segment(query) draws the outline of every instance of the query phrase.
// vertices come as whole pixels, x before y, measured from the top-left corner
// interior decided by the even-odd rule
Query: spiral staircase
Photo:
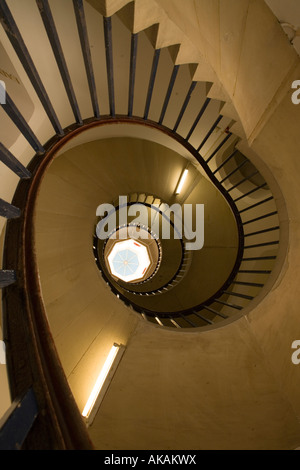
[[[3,187],[7,198],[0,201],[0,215],[6,222],[0,283],[3,295],[3,336],[6,346],[7,371],[12,405],[2,424],[3,446],[27,449],[217,448],[298,447],[300,432],[299,417],[269,368],[256,332],[248,331],[249,315],[263,304],[282,274],[288,246],[285,204],[272,174],[249,145],[248,133],[216,73],[185,31],[178,26],[178,18],[169,14],[167,2],[54,0],[0,1],[1,40],[15,78],[7,86],[6,101],[1,110],[5,131],[1,134],[0,158],[10,176]],[[106,241],[96,237],[96,207],[107,202],[120,211],[118,196],[128,196],[127,208],[137,205],[166,218],[174,229],[174,219],[165,212],[172,204],[187,205],[204,204],[204,246],[198,250],[189,250],[186,239],[158,240],[159,254],[156,268],[144,282],[125,283],[112,276],[105,261]],[[87,430],[80,413],[111,343],[118,341],[126,346],[125,354],[93,425]],[[185,167],[190,174],[181,194],[175,196],[175,187]],[[214,362],[214,350],[224,346],[224,368]],[[180,421],[183,429],[176,438],[170,429]],[[15,91],[17,82],[24,84],[23,95]],[[220,392],[221,383],[226,383],[226,398]],[[213,414],[222,409],[219,425]],[[15,434],[16,422],[24,423]],[[247,423],[243,433],[240,427],[243,420]],[[235,351],[236,363],[229,365]],[[145,220],[142,228],[151,231]],[[193,405],[185,409],[185,399]],[[269,420],[274,427],[267,433]],[[125,416],[117,427],[118,416]]]

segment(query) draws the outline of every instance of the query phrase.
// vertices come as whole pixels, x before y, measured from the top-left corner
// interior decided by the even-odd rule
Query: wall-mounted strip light
[[[107,390],[118,365],[125,350],[125,346],[114,343],[101,370],[99,375],[94,386],[82,413],[82,415],[85,419],[87,425],[90,426],[95,417],[102,401]]]
[[[185,169],[181,177],[175,192],[175,194],[180,194],[181,191],[187,176],[188,172],[188,171],[189,170]]]

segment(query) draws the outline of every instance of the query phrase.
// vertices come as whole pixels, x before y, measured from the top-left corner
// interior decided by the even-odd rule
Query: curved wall
[[[113,295],[96,268],[92,250],[92,240],[98,204],[110,203],[121,195],[139,192],[162,195],[163,200],[174,202],[174,191],[186,162],[181,156],[161,145],[145,140],[129,138],[115,138],[91,142],[71,149],[55,158],[43,178],[36,205],[35,224],[36,255],[43,297],[51,330],[67,376],[73,385],[73,392],[81,408],[84,404],[82,396],[87,393],[90,370],[98,370],[99,355],[110,338],[126,344],[135,325],[142,320]],[[189,204],[197,202],[205,204],[205,247],[195,254],[192,264],[194,268],[173,292],[148,299],[147,307],[159,310],[187,308],[192,303],[200,303],[201,295],[207,298],[219,289],[228,277],[235,261],[237,246],[237,231],[234,218],[225,200],[207,180],[199,177],[197,170],[190,168],[190,184],[195,187],[192,194],[187,193],[182,196]],[[96,355],[91,355],[96,343],[103,344]],[[87,356],[93,362],[87,367]]]
[[[188,49],[199,60],[194,77],[216,77],[216,86],[210,91],[218,96],[229,97],[229,105],[234,104],[242,125],[238,132],[247,136],[249,144],[242,142],[249,152],[259,155],[258,162],[274,175],[278,189],[278,204],[282,208],[280,222],[283,229],[283,241],[289,246],[284,266],[272,289],[248,315],[233,323],[214,331],[177,333],[161,330],[154,326],[140,322],[136,325],[136,317],[130,313],[126,322],[127,349],[90,433],[98,448],[192,448],[280,448],[291,449],[299,445],[300,435],[299,370],[291,361],[291,343],[300,336],[299,323],[299,291],[298,286],[299,266],[300,206],[296,204],[299,184],[299,108],[291,103],[291,83],[300,77],[299,59],[281,30],[275,18],[262,0],[193,1],[187,0],[183,9],[181,0],[157,0],[143,9],[143,2],[136,0],[135,27],[161,21],[170,28],[160,28],[158,41],[171,42],[179,31],[189,40],[184,45],[194,44],[192,49],[182,47],[181,58]],[[77,397],[78,403],[83,403],[97,375],[96,370],[104,356],[106,344],[97,344],[94,330],[87,333],[91,341],[90,357],[94,357],[93,368],[77,367],[78,374],[71,374],[69,379],[73,389],[84,387]],[[78,351],[73,357],[74,345],[69,346],[66,335],[62,334],[57,346],[65,349],[66,370],[70,372],[77,366],[76,359],[82,345],[78,343]],[[114,333],[124,340],[119,326],[120,306],[115,298],[115,307],[109,322]],[[32,122],[40,132],[41,140],[45,141],[51,133],[49,126],[36,115]],[[69,265],[65,264],[70,289],[67,294],[72,298],[72,289],[81,282]],[[30,155],[21,137],[14,147],[25,161]],[[73,250],[70,262],[73,263],[81,243],[77,234],[72,240]],[[129,2],[101,2],[107,14],[109,6],[116,9]],[[54,274],[60,260],[49,255],[47,262]],[[89,377],[84,384],[79,378],[82,371],[87,372]],[[44,230],[51,240],[49,224],[45,217]],[[69,240],[72,235],[72,221],[67,222]],[[16,62],[14,53],[4,39],[3,43]],[[22,11],[17,12],[17,3],[11,0],[20,21]],[[95,299],[93,304],[95,319],[99,299]],[[62,310],[68,314],[69,303],[67,298]],[[82,301],[87,304],[90,300],[88,291]],[[90,270],[82,271],[82,278],[89,276]],[[86,207],[79,207],[77,212],[86,213]],[[99,319],[98,330],[106,327]],[[80,322],[72,326],[80,332]],[[93,354],[99,345],[99,355]],[[65,222],[65,214],[61,212],[61,218]],[[32,13],[28,10],[26,20]]]

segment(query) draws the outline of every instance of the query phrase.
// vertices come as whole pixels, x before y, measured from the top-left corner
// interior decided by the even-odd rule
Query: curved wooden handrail
[[[28,167],[32,174],[32,179],[20,181],[13,200],[21,209],[21,218],[7,221],[3,266],[14,266],[17,276],[16,283],[4,289],[3,298],[3,325],[7,354],[7,366],[11,396],[12,400],[25,392],[32,386],[38,403],[39,414],[27,438],[23,448],[38,449],[94,449],[68,383],[59,359],[49,327],[41,293],[35,255],[34,242],[34,205],[43,175],[55,152],[60,139],[56,137],[45,146],[46,152],[43,156],[35,156]]]
[[[89,449],[93,448],[81,416],[71,392],[56,350],[47,319],[40,286],[35,251],[34,220],[35,206],[40,186],[46,171],[58,152],[65,144],[78,135],[94,127],[118,123],[137,124],[150,127],[165,133],[182,145],[195,157],[212,182],[223,195],[231,208],[235,218],[239,237],[239,241],[236,259],[229,277],[217,293],[204,303],[208,305],[229,287],[239,270],[244,250],[244,231],[239,211],[230,195],[221,184],[196,150],[181,136],[162,125],[139,117],[117,116],[105,116],[98,119],[93,118],[85,120],[82,125],[75,124],[65,129],[63,136],[55,136],[45,146],[45,153],[34,157],[28,166],[33,178],[20,181],[14,196],[12,203],[21,210],[21,218],[9,220],[7,224],[4,254],[4,269],[14,269],[17,273],[17,283],[5,288],[3,301],[4,317],[4,338],[7,345],[8,371],[12,398],[17,397],[32,386],[39,404],[40,414],[28,437],[29,447],[36,448]],[[197,308],[201,309],[202,304],[191,309],[175,312],[175,316],[189,315]],[[163,318],[168,318],[170,313],[164,312],[159,315]],[[140,313],[145,313],[145,308],[139,308]]]
[[[7,34],[36,92],[57,135],[46,144],[42,146],[10,98],[5,110],[37,153],[26,169],[4,148],[0,148],[0,157],[10,164],[16,173],[29,178],[20,181],[11,205],[7,204],[11,218],[7,221],[3,266],[17,281],[9,286],[5,279],[3,295],[3,318],[4,336],[7,352],[7,365],[12,401],[32,388],[38,403],[39,414],[24,444],[24,448],[35,449],[93,449],[92,444],[68,383],[55,347],[43,302],[35,251],[34,214],[39,189],[48,167],[57,153],[68,142],[82,132],[97,126],[121,123],[144,125],[163,132],[185,147],[196,159],[211,181],[227,201],[234,215],[238,232],[238,250],[232,271],[223,286],[204,304],[209,305],[219,296],[227,292],[239,270],[244,250],[244,228],[239,210],[229,193],[211,170],[208,164],[231,136],[230,131],[205,162],[198,153],[220,121],[220,115],[198,148],[194,148],[188,141],[211,99],[206,99],[186,138],[176,132],[196,84],[192,81],[186,98],[180,111],[173,131],[162,125],[163,120],[179,66],[175,65],[158,123],[147,119],[160,51],[154,50],[152,73],[150,77],[144,117],[132,116],[137,39],[137,34],[132,34],[128,115],[116,115],[113,88],[112,45],[110,18],[104,18],[104,23],[110,108],[111,116],[100,116],[95,82],[82,1],[73,1],[94,114],[93,118],[82,120],[53,19],[47,2],[37,1],[58,65],[77,123],[63,130],[16,24],[4,0],[0,7],[0,15]],[[202,304],[191,309],[176,312],[177,316],[188,315],[201,308]],[[160,315],[169,318],[169,313],[164,312]]]

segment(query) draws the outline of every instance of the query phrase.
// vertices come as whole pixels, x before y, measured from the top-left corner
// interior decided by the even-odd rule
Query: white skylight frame
[[[116,242],[107,258],[107,260],[112,275],[125,282],[130,282],[142,279],[145,275],[151,263],[151,260],[146,246],[134,239],[127,239],[127,240]],[[124,261],[124,265],[122,268],[122,259]],[[123,253],[128,252],[128,257]],[[126,267],[124,266],[127,261]]]

